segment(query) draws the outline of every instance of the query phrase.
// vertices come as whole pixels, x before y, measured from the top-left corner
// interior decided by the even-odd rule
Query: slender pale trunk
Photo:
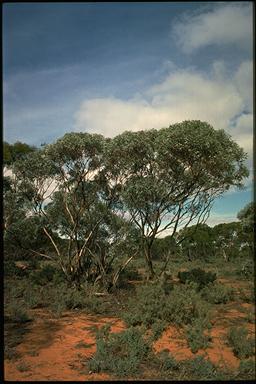
[[[149,242],[145,241],[144,244],[144,253],[148,269],[149,275],[149,279],[153,279],[155,275],[155,272],[153,267],[152,258],[151,247],[152,249],[152,242]]]

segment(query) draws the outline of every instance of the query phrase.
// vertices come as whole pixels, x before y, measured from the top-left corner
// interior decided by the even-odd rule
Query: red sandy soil
[[[95,333],[91,327],[99,328],[106,324],[111,324],[111,332],[120,332],[125,329],[124,323],[116,318],[93,316],[77,313],[68,312],[62,317],[58,319],[52,318],[49,312],[41,310],[33,310],[35,319],[31,324],[30,329],[16,349],[20,357],[16,360],[5,360],[5,380],[26,381],[37,381],[41,380],[58,381],[94,381],[115,380],[107,374],[98,374],[89,372],[85,362],[96,352]],[[251,335],[253,336],[255,326],[242,320],[246,315],[243,310],[253,310],[253,304],[248,304],[229,303],[216,312],[210,333],[212,340],[209,347],[194,354],[189,349],[183,330],[171,325],[153,345],[155,352],[167,349],[176,360],[191,359],[198,355],[204,355],[220,367],[235,369],[239,366],[239,359],[235,357],[230,347],[226,345],[225,337],[228,330],[233,324],[237,325],[241,319],[241,325],[246,325]],[[76,346],[81,341],[90,345],[85,348]]]
[[[99,319],[95,317],[87,315],[67,313],[65,316],[59,319],[49,319],[49,313],[36,310],[36,318],[32,324],[29,332],[25,337],[23,341],[15,350],[22,356],[14,362],[6,359],[5,366],[5,380],[26,381],[40,380],[59,381],[100,381],[109,379],[108,374],[90,374],[81,363],[91,357],[96,352],[95,337],[95,332],[89,328],[95,326],[99,328],[106,324],[111,324],[111,332],[119,332],[124,329],[124,325],[121,320],[113,318],[103,318]],[[81,341],[92,345],[87,348],[75,346]],[[17,368],[25,366],[26,370],[22,372]]]
[[[226,344],[226,335],[233,321],[238,326],[238,319],[242,319],[247,315],[243,312],[239,311],[239,306],[236,302],[230,305],[226,305],[225,309],[219,313],[217,311],[214,317],[213,325],[209,332],[211,339],[209,347],[204,350],[200,350],[196,353],[192,353],[189,347],[183,330],[175,326],[171,326],[163,332],[161,338],[156,341],[153,346],[155,351],[159,352],[164,349],[169,350],[170,354],[177,360],[192,359],[199,355],[202,355],[221,368],[234,369],[238,368],[240,361],[233,353],[231,348]],[[255,337],[255,324],[243,323],[240,324],[247,327],[250,335]],[[241,305],[244,309],[253,311],[253,305],[245,303]]]

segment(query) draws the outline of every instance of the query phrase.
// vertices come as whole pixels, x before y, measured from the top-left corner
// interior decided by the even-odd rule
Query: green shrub
[[[31,272],[29,277],[32,283],[40,285],[44,285],[48,283],[53,281],[55,278],[55,282],[58,282],[58,277],[60,277],[61,273],[61,272],[51,265],[48,264],[48,265],[43,266],[43,268],[37,271],[35,271]]]
[[[142,335],[138,329],[130,328],[118,334],[110,334],[108,329],[103,335],[102,330],[96,335],[96,345],[97,349],[95,354],[89,363],[89,369],[94,372],[108,372],[120,376],[127,376],[139,372],[141,365],[148,357],[150,353],[150,347],[143,339]]]
[[[252,279],[254,276],[254,263],[252,259],[248,259],[239,266],[240,267],[236,269],[236,274],[244,279]]]
[[[238,293],[239,299],[243,301],[244,302],[251,303],[255,303],[255,287],[253,283],[250,283],[248,289],[240,288],[238,289]]]
[[[217,379],[218,372],[217,371],[216,367],[208,360],[207,360],[202,356],[198,356],[193,359],[184,361],[182,365],[183,375],[191,380],[198,379],[198,380]]]
[[[256,379],[255,364],[255,359],[250,359],[248,360],[243,360],[240,362],[239,369],[238,379],[251,380]]]
[[[15,262],[12,260],[7,260],[5,261],[4,262],[4,274],[5,276],[16,277],[24,277],[28,276],[29,271],[27,269],[23,269],[16,266]]]
[[[94,346],[94,342],[93,344],[89,344],[87,343],[82,340],[78,342],[75,346],[75,348],[80,348],[78,349],[83,348],[89,348],[93,346]]]
[[[123,281],[130,280],[141,280],[141,276],[138,272],[137,270],[132,267],[128,266],[123,270],[122,271],[120,275],[119,279]]]
[[[211,339],[209,336],[204,334],[204,327],[201,321],[197,320],[199,321],[194,321],[192,324],[187,327],[186,333],[189,346],[192,352],[195,353],[200,349],[204,349],[208,347],[209,346],[209,342]]]
[[[17,370],[19,370],[21,372],[25,372],[29,370],[30,370],[30,366],[25,363],[20,363],[20,364],[16,366]]]
[[[20,355],[15,349],[5,345],[4,348],[4,359],[9,360],[15,360],[20,357]]]
[[[39,291],[33,287],[29,289],[25,289],[23,297],[26,305],[29,308],[36,308],[41,306],[42,304],[41,296]]]
[[[28,314],[24,307],[19,303],[17,302],[13,302],[8,306],[7,311],[9,319],[11,322],[22,323],[27,323],[25,322],[31,321],[31,319]]]
[[[198,288],[199,290],[216,280],[216,274],[212,272],[206,272],[202,269],[200,268],[196,268],[189,271],[179,271],[178,273],[178,277],[179,279],[182,283],[191,282],[198,284]]]
[[[61,315],[63,311],[68,310],[81,309],[85,309],[87,312],[91,312],[97,314],[103,314],[106,310],[106,303],[99,298],[95,297],[93,294],[95,288],[88,284],[79,290],[75,287],[71,287],[66,283],[60,283],[56,288],[53,284],[48,287],[48,292],[42,292],[45,296],[45,302],[47,302],[53,312],[57,317]]]
[[[152,330],[152,340],[156,340],[161,336],[163,332],[166,328],[167,326],[167,322],[162,320],[158,320],[154,323],[153,323],[151,328]]]
[[[122,314],[123,318],[128,325],[140,325],[142,324],[148,327],[160,320],[164,322],[174,323],[179,325],[191,323],[193,319],[199,318],[204,319],[204,322],[207,323],[209,314],[209,305],[201,297],[194,284],[187,284],[183,286],[175,286],[173,290],[168,294],[166,294],[164,288],[158,284],[147,284],[147,285],[139,287],[137,289],[136,295],[129,300],[127,311]]]
[[[158,353],[155,356],[156,361],[160,370],[166,372],[176,370],[180,369],[179,368],[179,364],[170,354],[168,350],[163,350]]]
[[[253,339],[248,337],[248,331],[246,328],[242,327],[232,327],[229,331],[227,335],[227,339],[229,344],[232,348],[233,349],[233,353],[239,358],[246,358],[251,356],[254,354],[255,344]]]
[[[224,304],[234,299],[234,290],[231,288],[219,283],[213,282],[215,283],[211,283],[206,287],[205,287],[201,290],[201,294],[204,299],[210,303],[215,304],[219,304],[224,303]]]

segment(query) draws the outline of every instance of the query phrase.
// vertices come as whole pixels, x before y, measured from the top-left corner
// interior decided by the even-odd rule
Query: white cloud
[[[183,20],[178,22],[174,27],[173,33],[177,44],[184,53],[190,53],[200,48],[210,45],[217,45],[234,44],[240,48],[245,49],[252,49],[252,4],[248,3],[244,4],[240,3],[234,4],[236,3],[224,4],[223,3],[216,6],[214,10],[194,15],[187,15]]]
[[[234,80],[237,88],[244,102],[244,107],[248,112],[252,112],[253,94],[253,65],[252,61],[244,61],[240,66],[235,76]]]
[[[206,224],[211,227],[213,227],[216,225],[223,223],[227,223],[239,221],[238,220],[236,216],[237,215],[224,214],[220,214],[214,213],[212,212],[208,219],[207,218]]]
[[[216,225],[224,223],[229,223],[238,221],[236,215],[228,214],[230,213],[225,214],[221,214],[213,212],[211,214],[205,222],[208,226],[213,227]],[[162,238],[166,236],[171,235],[173,230],[172,229],[168,229],[158,234],[160,235],[156,237]],[[195,220],[191,222],[189,226],[191,226],[197,224],[197,221]],[[177,233],[181,228],[182,230],[183,226],[180,226],[179,228],[178,226]]]
[[[191,70],[175,70],[171,73],[160,83],[153,86],[142,93],[128,100],[123,100],[115,98],[98,98],[83,101],[75,116],[76,130],[100,133],[108,137],[112,137],[126,130],[135,131],[154,128],[159,128],[182,121],[196,119],[209,122],[216,129],[225,129],[250,155],[252,151],[252,114],[244,113],[245,105],[248,110],[252,110],[252,99],[249,88],[246,93],[246,88],[252,81],[252,70],[247,73],[246,68],[251,69],[251,63],[246,62],[242,63],[232,78],[225,77],[225,65],[216,62],[207,77],[201,73]]]

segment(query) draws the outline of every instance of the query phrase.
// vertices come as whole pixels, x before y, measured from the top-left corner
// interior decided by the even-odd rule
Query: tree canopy
[[[101,135],[85,133],[68,133],[54,143],[16,159],[13,166],[15,189],[26,203],[27,217],[36,216],[42,232],[48,239],[56,254],[55,258],[65,273],[76,279],[84,272],[90,278],[93,270],[98,269],[97,277],[106,275],[109,265],[106,260],[113,257],[113,246],[136,237],[139,242],[139,249],[143,252],[150,276],[154,275],[152,248],[159,234],[167,230],[170,237],[170,244],[174,244],[174,237],[178,229],[193,224],[203,224],[209,215],[214,199],[222,194],[232,186],[242,187],[243,178],[249,175],[244,163],[246,156],[243,150],[222,130],[216,130],[207,123],[199,121],[185,121],[166,128],[134,132],[125,132],[111,139],[106,139]],[[69,243],[64,252],[60,245],[62,237]]]

